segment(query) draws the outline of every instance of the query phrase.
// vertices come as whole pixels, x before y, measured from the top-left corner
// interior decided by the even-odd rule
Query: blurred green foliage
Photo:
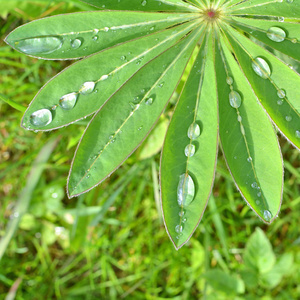
[[[77,1],[8,1],[0,0],[1,15],[0,24],[0,207],[0,250],[5,253],[0,262],[0,299],[179,299],[298,299],[300,295],[300,258],[299,243],[300,169],[299,154],[282,138],[281,143],[286,168],[283,206],[278,219],[271,226],[264,225],[244,203],[234,185],[221,155],[219,160],[213,197],[198,229],[187,245],[176,253],[165,232],[160,212],[158,182],[159,149],[161,144],[161,137],[165,131],[165,120],[171,117],[168,109],[155,130],[155,135],[150,136],[128,161],[108,179],[92,191],[75,199],[68,200],[65,191],[65,180],[75,147],[88,120],[83,121],[51,133],[34,133],[23,130],[19,125],[23,111],[42,85],[58,72],[68,65],[67,61],[44,61],[30,58],[14,51],[2,42],[6,34],[18,25],[38,17],[87,9],[87,6]],[[8,246],[3,249],[3,240],[15,218],[19,224]],[[46,150],[50,151],[38,174],[35,162]],[[19,212],[25,201],[29,201],[25,213],[20,219]],[[57,146],[50,149],[49,142],[57,139]]]

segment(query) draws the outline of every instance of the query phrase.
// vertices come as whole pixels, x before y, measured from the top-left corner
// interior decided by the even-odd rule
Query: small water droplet
[[[71,93],[67,94],[60,98],[59,103],[60,107],[66,110],[68,110],[72,109],[75,105],[77,100],[78,94],[74,93]]]
[[[296,132],[295,133],[297,138],[300,138],[300,131],[296,130]]]
[[[164,86],[164,82],[161,82],[158,86],[158,87],[162,88]]]
[[[261,197],[261,192],[258,192],[257,195],[259,197]]]
[[[252,162],[252,157],[251,156],[247,158],[247,160],[249,163]]]
[[[39,54],[48,54],[60,49],[63,43],[61,39],[61,38],[53,36],[47,36],[49,37],[44,37],[30,38],[19,40],[14,42],[14,45],[16,49],[22,52],[30,55]]]
[[[184,153],[185,151],[185,156],[190,157],[194,156],[196,148],[195,149],[195,145],[191,144],[188,144],[185,148]]]
[[[193,123],[189,126],[187,134],[189,138],[193,140],[198,138],[199,137],[201,132],[200,131],[200,126],[196,123],[195,122]]]
[[[270,211],[268,210],[264,210],[263,214],[264,218],[266,221],[270,221],[272,217],[272,215]]]
[[[243,125],[241,123],[240,126],[240,130],[243,136],[245,136],[245,129]]]
[[[187,219],[185,216],[183,219],[182,217],[182,223],[186,223]]]
[[[185,173],[179,176],[179,181],[177,191],[177,197],[178,205],[181,206],[187,206],[193,201],[195,193],[195,187],[194,182],[190,175]]]
[[[228,76],[226,79],[226,83],[229,85],[232,85],[233,83],[233,78]]]
[[[175,230],[177,233],[181,233],[183,230],[183,226],[181,225],[176,225]]]
[[[285,97],[286,95],[285,91],[281,89],[279,90],[278,90],[277,94],[280,99],[281,97],[281,99]]]
[[[267,37],[271,40],[275,42],[281,42],[285,40],[286,34],[284,30],[278,27],[270,27],[268,31],[267,32]]]
[[[179,217],[180,217],[184,216],[185,212],[185,210],[181,210],[179,213]]]
[[[102,75],[99,80],[101,81],[106,80],[109,76],[105,74],[106,75]]]
[[[278,17],[278,21],[280,22],[284,22],[285,18],[284,20],[284,17]]]
[[[126,55],[125,57],[124,55],[119,58],[124,61],[125,59],[126,61]]]
[[[271,74],[270,66],[268,64],[263,58],[259,57],[256,57],[252,63],[252,67],[255,73],[259,76],[264,79],[267,79]]]
[[[92,38],[94,40],[92,41],[97,41],[99,37],[96,35]]]
[[[74,49],[78,49],[82,44],[82,43],[81,39],[77,39],[79,38],[72,40],[71,43],[71,47]]]
[[[140,126],[138,129],[138,131],[142,130],[143,126]]]
[[[241,97],[239,93],[235,91],[231,91],[229,94],[229,99],[230,105],[234,108],[239,108],[242,102],[242,101]]]
[[[260,200],[256,200],[256,204],[259,205],[260,205]]]
[[[95,83],[92,81],[87,81],[89,82],[85,82],[81,87],[79,92],[84,95],[92,93],[95,87]]]
[[[97,34],[99,31],[99,29],[94,29],[93,32],[95,34]]]
[[[30,119],[30,123],[35,126],[44,126],[49,125],[52,121],[52,115],[50,110],[46,109],[40,109],[42,110],[35,111],[35,112],[31,114]]]
[[[257,189],[258,187],[257,183],[255,182],[254,181],[251,185],[252,188]]]
[[[53,105],[51,108],[51,110],[55,111],[57,109],[58,105]]]
[[[104,26],[103,31],[108,32],[109,31],[109,27],[105,27]]]
[[[238,122],[242,122],[242,118],[239,114],[237,118]]]
[[[293,3],[294,0],[286,0],[287,3]]]
[[[282,105],[284,101],[281,99],[277,101],[277,105]]]
[[[143,0],[141,3],[142,6],[146,6],[147,2],[147,0]]]
[[[146,99],[145,104],[148,105],[152,105],[154,100],[151,96],[150,98]]]
[[[290,116],[286,116],[285,118],[287,122],[288,122],[292,121],[292,117]]]
[[[295,38],[294,38],[290,41],[295,44],[299,41]]]

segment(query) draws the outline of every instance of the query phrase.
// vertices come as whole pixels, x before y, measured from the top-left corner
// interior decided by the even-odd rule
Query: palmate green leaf
[[[217,83],[219,103],[220,127],[220,139],[224,155],[230,171],[242,195],[259,217],[266,222],[271,222],[277,215],[280,209],[283,185],[283,165],[279,146],[275,132],[271,123],[261,106],[257,102],[256,97],[239,67],[237,63],[223,41],[218,47],[220,51],[216,51],[217,79]]]
[[[226,35],[233,52],[242,68],[245,75],[256,95],[267,112],[273,121],[287,138],[292,143],[300,149],[300,96],[298,90],[300,83],[300,79],[299,75],[287,65],[282,62],[272,54],[261,47],[257,45],[241,34],[232,29],[227,27]],[[259,69],[262,75],[260,76],[255,73],[253,68]]]
[[[200,28],[181,41],[176,45],[169,49],[147,64],[130,79],[100,110],[91,121],[76,151],[72,164],[68,180],[68,193],[69,197],[73,197],[89,190],[98,184],[112,173],[136,148],[143,140],[149,132],[164,109],[166,105],[181,77],[184,69],[197,42],[201,29]]]
[[[177,249],[183,246],[189,239],[199,223],[206,207],[213,184],[216,163],[218,144],[218,115],[214,63],[213,58],[214,48],[210,37],[204,39],[188,79],[182,93],[169,126],[164,145],[161,160],[161,197],[164,219],[167,231],[174,245]],[[186,195],[185,199],[181,203],[182,194]],[[190,204],[187,202],[190,197],[194,198]],[[181,189],[182,180],[187,183]],[[200,136],[198,136],[197,129],[200,129]],[[195,132],[191,130],[194,126]],[[191,179],[191,186],[188,184]]]
[[[241,30],[267,45],[289,56],[290,57],[300,61],[300,23],[285,23],[279,26],[277,22],[263,20],[240,18],[233,18],[234,22],[229,23],[235,28]]]
[[[45,131],[64,126],[74,122],[91,114],[97,111],[112,94],[117,90],[137,71],[149,61],[176,43],[195,27],[195,23],[187,23],[120,45],[91,56],[74,64],[55,77],[43,87],[31,103],[23,117],[22,126],[27,129],[34,130],[41,130]],[[39,125],[32,124],[32,114],[42,109],[46,109],[51,112],[52,122],[46,125],[43,123]],[[70,105],[70,109],[64,109],[57,104],[62,105],[61,98],[65,95],[70,95],[72,92],[70,99],[76,99],[75,106]],[[94,82],[95,86],[92,92],[87,94],[80,94],[81,86],[86,82]]]
[[[289,20],[300,20],[300,2],[297,0],[243,0],[245,1],[237,0],[230,0],[226,2],[225,7],[227,7],[228,12],[232,15],[256,16],[261,16],[268,17],[271,19],[275,17],[278,21],[283,22],[286,17]]]
[[[111,1],[105,0],[79,0],[81,1],[95,6],[99,8],[113,10],[125,10],[148,11],[159,11],[186,12],[197,11],[197,9],[193,6],[188,3],[184,2],[180,0],[109,0]]]
[[[17,28],[8,35],[5,41],[15,49],[28,55],[41,58],[50,59],[71,59],[83,57],[98,52],[103,49],[107,48],[126,41],[156,32],[160,30],[195,18],[195,14],[160,13],[127,12],[121,11],[96,11],[92,12],[75,13],[50,17],[34,21]]]

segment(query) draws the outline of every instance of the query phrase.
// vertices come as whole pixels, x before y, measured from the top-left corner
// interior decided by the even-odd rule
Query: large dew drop
[[[201,132],[200,131],[200,127],[197,123],[192,123],[189,127],[188,129],[188,133],[187,134],[189,138],[193,140],[198,138],[199,137]]]
[[[267,37],[271,40],[277,42],[281,42],[285,40],[286,34],[284,30],[278,27],[271,27],[268,31],[267,33]]]
[[[259,57],[256,57],[252,63],[252,67],[255,73],[259,76],[264,79],[267,79],[271,74],[270,66],[268,64],[263,58]]]
[[[263,214],[264,218],[266,221],[270,221],[272,217],[272,215],[270,211],[268,210],[264,210]]]
[[[79,38],[72,40],[71,43],[71,47],[74,49],[78,49],[82,44],[82,43],[81,39],[77,39]]]
[[[231,91],[229,94],[229,99],[230,105],[234,108],[239,108],[241,105],[242,101],[241,97],[239,93],[235,91]]]
[[[65,95],[59,100],[59,106],[66,110],[70,110],[71,109],[75,106],[78,95],[77,94],[73,92]]]
[[[179,180],[177,191],[177,197],[178,205],[186,207],[187,206],[193,201],[195,193],[195,187],[193,179],[188,174],[184,173],[185,174],[180,175]]]
[[[62,45],[62,40],[58,37],[53,36],[49,36],[47,37],[43,37],[29,38],[16,41],[15,41],[14,45],[16,49],[24,53],[31,55],[44,54],[48,54],[53,52],[56,50],[60,49]]]
[[[95,87],[95,83],[91,81],[87,82],[85,82],[81,87],[79,92],[84,95],[92,93]]]
[[[35,111],[35,112],[31,114],[30,119],[31,124],[35,126],[45,126],[51,123],[52,121],[52,115],[50,110],[46,109],[40,109],[42,110]]]
[[[196,148],[195,150],[195,145],[191,144],[188,144],[185,148],[185,156],[190,157],[194,156],[195,152]]]

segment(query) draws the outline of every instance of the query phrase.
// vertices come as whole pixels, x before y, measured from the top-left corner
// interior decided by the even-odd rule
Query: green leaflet
[[[121,0],[123,1],[117,0],[81,0],[81,1],[95,6],[99,8],[105,9],[120,10],[127,10],[150,11],[174,11],[185,12],[196,11],[195,7],[179,0],[158,0],[160,1],[154,0]]]
[[[83,57],[123,42],[156,32],[160,30],[195,18],[195,14],[157,13],[152,13],[112,11],[95,11],[91,12],[75,13],[50,17],[34,21],[17,28],[8,35],[5,41],[15,49],[21,52],[31,56],[48,59],[71,59]]]
[[[136,148],[142,141],[149,132],[164,109],[178,82],[197,42],[197,38],[200,30],[197,30],[176,45],[166,51],[146,65],[121,88],[102,108],[95,116],[90,123],[78,147],[74,157],[68,180],[68,195],[72,197],[87,191],[97,185],[114,171]]]
[[[278,22],[267,21],[263,20],[240,18],[233,18],[234,22],[230,23],[235,29],[240,29],[267,45],[289,56],[290,57],[300,61],[300,23],[285,23],[281,25],[278,25]]]
[[[298,88],[300,83],[300,78],[298,74],[287,65],[283,63],[271,53],[262,48],[231,28],[227,27],[228,30],[226,35],[240,64],[257,97],[273,121],[287,138],[297,147],[300,148],[300,96],[298,92]],[[265,66],[270,68],[270,74],[269,76],[263,66],[259,66],[258,61],[259,59]],[[265,79],[256,74],[253,68],[261,70]]]
[[[224,5],[228,7],[227,8],[229,13],[233,15],[258,16],[268,17],[273,20],[275,16],[278,21],[282,22],[286,21],[285,19],[294,21],[300,19],[300,2],[296,0],[290,0],[281,2],[277,0],[253,0],[249,1],[249,0],[244,1],[238,0],[229,1]]]
[[[222,46],[223,50],[216,51],[216,65],[220,67],[216,68],[219,104],[220,126],[220,139],[224,155],[230,171],[242,195],[259,217],[266,222],[271,222],[277,215],[279,211],[281,203],[283,184],[283,165],[279,146],[275,132],[268,118],[262,108],[257,102],[255,95],[238,65],[226,46],[222,40]]]
[[[36,130],[50,130],[67,125],[85,117],[97,111],[113,93],[117,90],[137,71],[149,61],[176,43],[195,27],[195,23],[188,23],[147,36],[106,50],[97,54],[91,56],[74,64],[56,76],[42,88],[28,108],[22,120],[22,126],[27,129]],[[42,109],[48,109],[52,115],[52,122],[45,126],[33,125],[31,122],[31,117],[33,113]],[[87,94],[79,94],[80,87],[86,82],[96,82],[93,91]],[[64,95],[70,95],[70,102],[76,106],[67,109],[57,106]],[[72,102],[72,98],[77,99]]]
[[[198,225],[201,219],[207,204],[214,180],[218,143],[218,115],[214,63],[213,56],[214,50],[211,34],[207,39],[203,39],[200,49],[170,123],[165,140],[161,161],[161,198],[165,224],[169,235],[176,249],[180,248],[187,242]],[[188,174],[192,179],[195,185],[195,193],[194,198],[189,205],[179,204],[178,201],[178,189],[182,174]],[[200,136],[194,135],[189,131],[191,124],[197,124],[200,128]],[[183,189],[183,193],[188,193],[188,187]]]

